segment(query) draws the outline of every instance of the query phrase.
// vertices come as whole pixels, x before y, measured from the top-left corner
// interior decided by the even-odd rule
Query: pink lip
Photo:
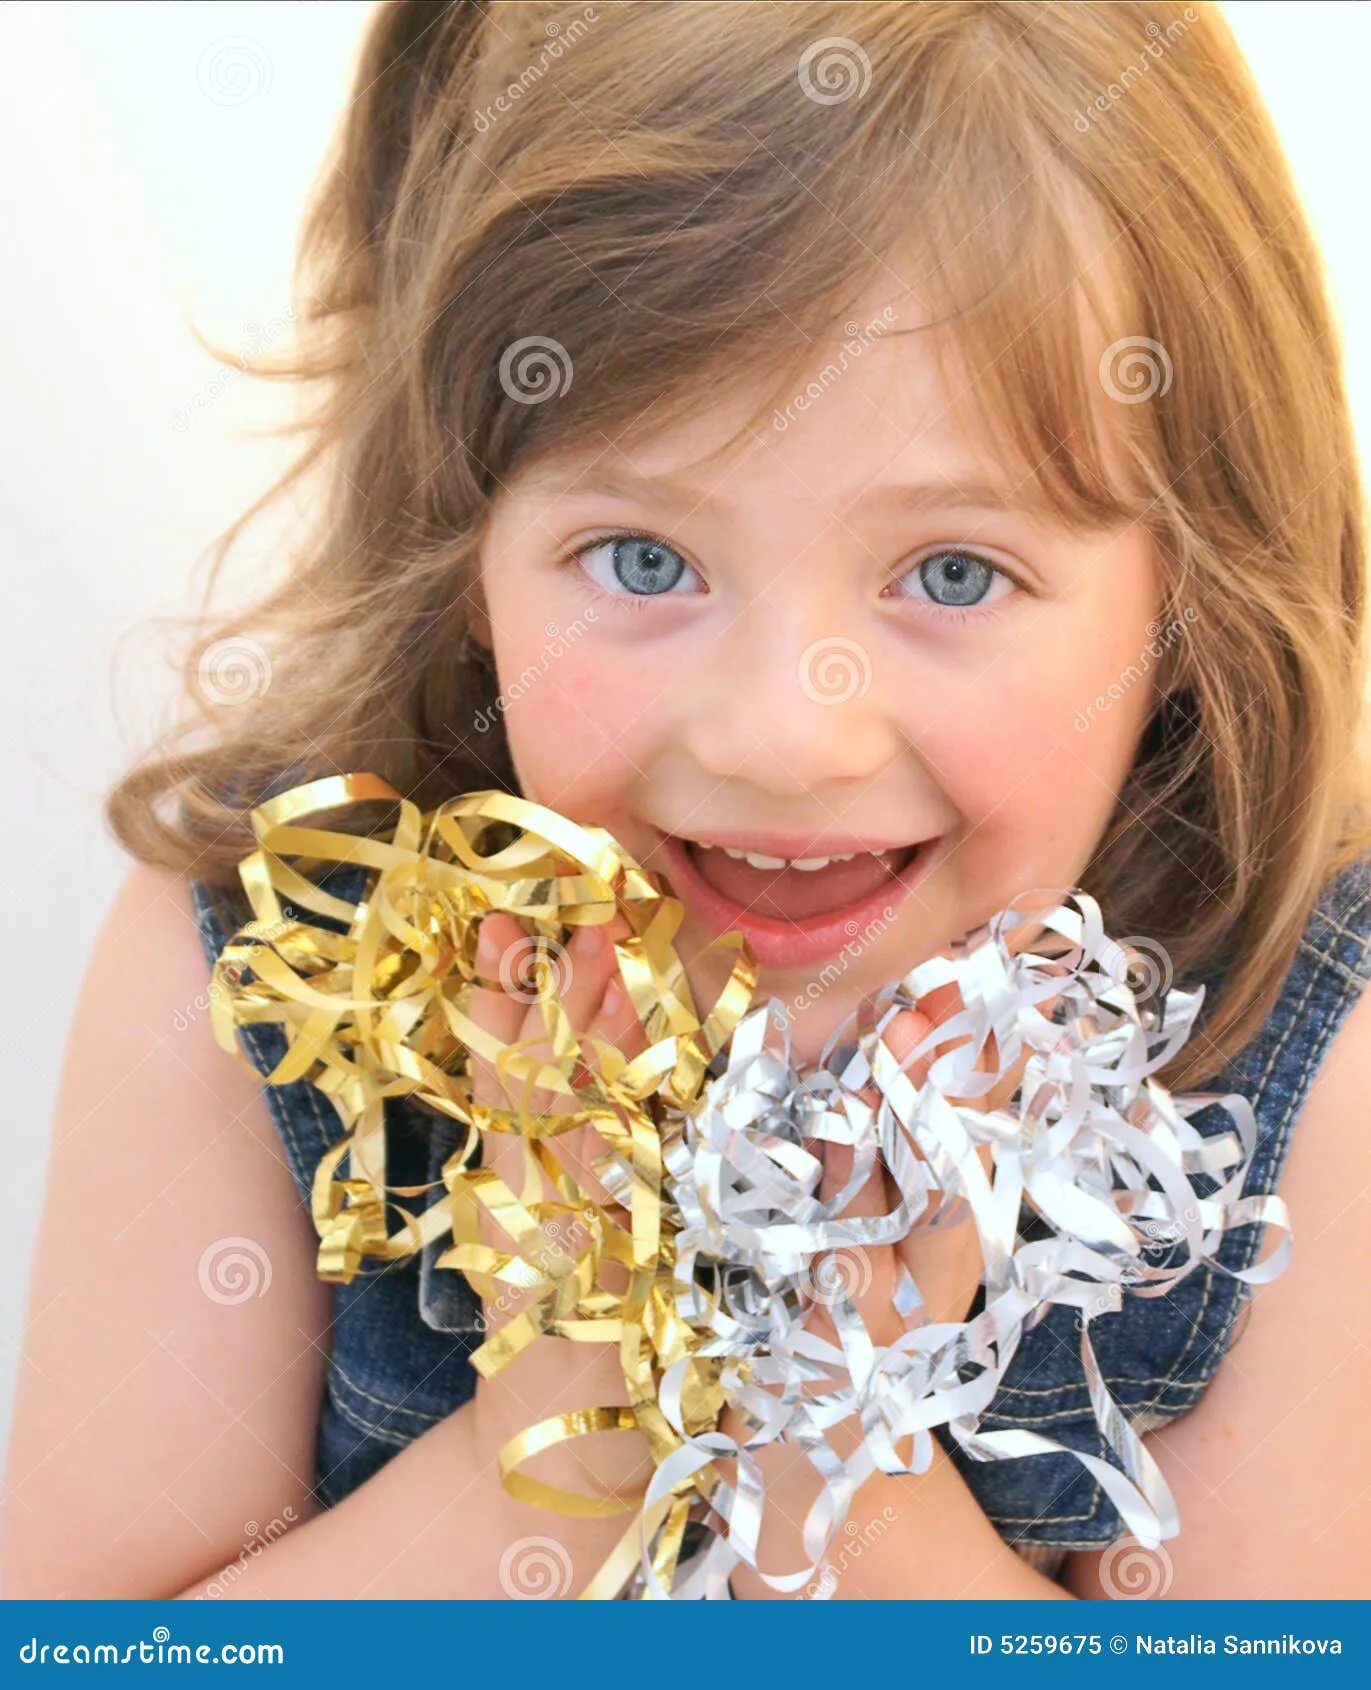
[[[738,833],[726,832],[703,832],[699,837],[712,845],[778,857],[788,860],[869,852],[878,855],[893,851],[902,851],[910,845],[909,837],[885,842],[848,836],[820,838],[763,833]]]
[[[692,911],[700,916],[714,935],[742,931],[760,965],[776,969],[799,968],[836,955],[874,921],[909,895],[941,858],[949,834],[923,843],[907,868],[860,901],[799,921],[778,920],[749,911],[716,891],[699,875],[681,839],[668,835],[661,840],[661,855],[672,887]]]

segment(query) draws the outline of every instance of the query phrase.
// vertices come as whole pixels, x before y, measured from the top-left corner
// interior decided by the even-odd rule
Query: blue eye
[[[647,535],[621,534],[602,537],[573,554],[597,586],[610,595],[640,598],[667,596],[684,582],[688,590],[699,582],[699,576],[674,548]]]
[[[946,549],[933,554],[912,569],[902,580],[917,576],[919,584],[936,608],[954,611],[981,606],[997,581],[1007,590],[1012,590],[1013,583],[1005,572],[973,553],[955,549]]]

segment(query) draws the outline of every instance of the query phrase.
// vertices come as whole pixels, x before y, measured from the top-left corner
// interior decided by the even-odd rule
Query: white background
[[[290,393],[214,364],[191,337],[189,318],[219,345],[273,347],[288,326],[289,274],[299,215],[348,85],[352,56],[370,7],[366,2],[62,4],[41,0],[0,7],[0,335],[0,555],[4,563],[3,766],[0,771],[5,843],[3,1011],[7,1270],[0,1281],[0,1441],[6,1435],[30,1255],[40,1213],[48,1139],[67,1026],[90,943],[128,863],[99,819],[103,792],[175,708],[175,684],[165,619],[196,605],[207,547],[284,466],[296,447],[243,436],[285,415]],[[1366,218],[1365,66],[1371,59],[1371,12],[1364,4],[1267,2],[1224,6],[1270,104],[1332,271],[1362,443],[1371,418],[1371,241]],[[271,568],[267,542],[243,546],[233,579]]]

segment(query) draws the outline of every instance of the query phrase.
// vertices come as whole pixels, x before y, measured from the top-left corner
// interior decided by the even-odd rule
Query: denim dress
[[[334,1284],[331,1351],[317,1431],[314,1491],[320,1505],[330,1507],[377,1472],[401,1448],[472,1398],[478,1379],[468,1357],[485,1339],[481,1301],[458,1271],[434,1266],[445,1244],[439,1239],[400,1263],[364,1262],[351,1284]],[[1321,1061],[1371,973],[1371,852],[1325,884],[1273,1009],[1256,1036],[1205,1091],[1243,1094],[1252,1105],[1259,1135],[1245,1194],[1275,1190],[1295,1124]],[[1159,1298],[1124,1297],[1122,1310],[1094,1318],[1090,1335],[1107,1387],[1140,1436],[1193,1409],[1237,1335],[1252,1289],[1227,1274],[1200,1266]],[[1125,1533],[1117,1511],[1086,1468],[1069,1454],[1051,1453],[994,1461],[974,1460],[941,1431],[948,1452],[999,1534],[1028,1561],[1055,1577],[1069,1551],[1102,1548]],[[1107,1460],[1082,1371],[1077,1310],[1054,1305],[1023,1337],[980,1428],[985,1432],[1022,1428]],[[311,1228],[309,1190],[317,1163],[343,1133],[334,1105],[307,1080],[263,1088],[303,1205],[302,1224]],[[386,1102],[391,1184],[432,1186],[429,1197],[409,1200],[413,1206],[445,1198],[440,1168],[464,1135],[457,1123],[398,1098]],[[191,881],[191,895],[208,963],[252,913],[240,893]],[[238,1029],[246,1054],[265,1077],[287,1048],[280,1027],[270,1023]],[[1249,1225],[1227,1231],[1217,1258],[1230,1271],[1249,1267],[1262,1253],[1262,1227]],[[319,882],[349,902],[362,895],[367,870],[343,865]],[[1190,1117],[1200,1133],[1225,1132],[1232,1120],[1216,1103]],[[1191,1039],[1200,1036],[1221,975],[1215,972],[1183,984],[1209,987]],[[283,913],[324,920],[283,903]]]

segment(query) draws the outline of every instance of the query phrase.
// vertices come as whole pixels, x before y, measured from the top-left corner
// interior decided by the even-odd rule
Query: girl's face
[[[806,1062],[862,999],[978,926],[1022,890],[1075,885],[1106,825],[1156,694],[1145,653],[1161,597],[1151,538],[1137,525],[1083,536],[1034,511],[1032,482],[1015,484],[953,428],[926,334],[876,332],[857,348],[820,350],[808,389],[721,464],[701,465],[746,413],[705,403],[690,427],[651,440],[629,434],[576,457],[531,465],[499,495],[482,552],[483,633],[495,653],[504,723],[523,796],[610,831],[644,867],[664,874],[686,908],[677,946],[703,1013],[737,953],[699,954],[715,934],[742,929],[761,964],[756,1001],[777,995],[790,1011],[795,1054]],[[886,287],[856,319],[900,327],[921,322]],[[800,870],[788,863],[838,855],[850,860]],[[1103,345],[1083,337],[1091,370]],[[760,866],[720,848],[761,856]]]

